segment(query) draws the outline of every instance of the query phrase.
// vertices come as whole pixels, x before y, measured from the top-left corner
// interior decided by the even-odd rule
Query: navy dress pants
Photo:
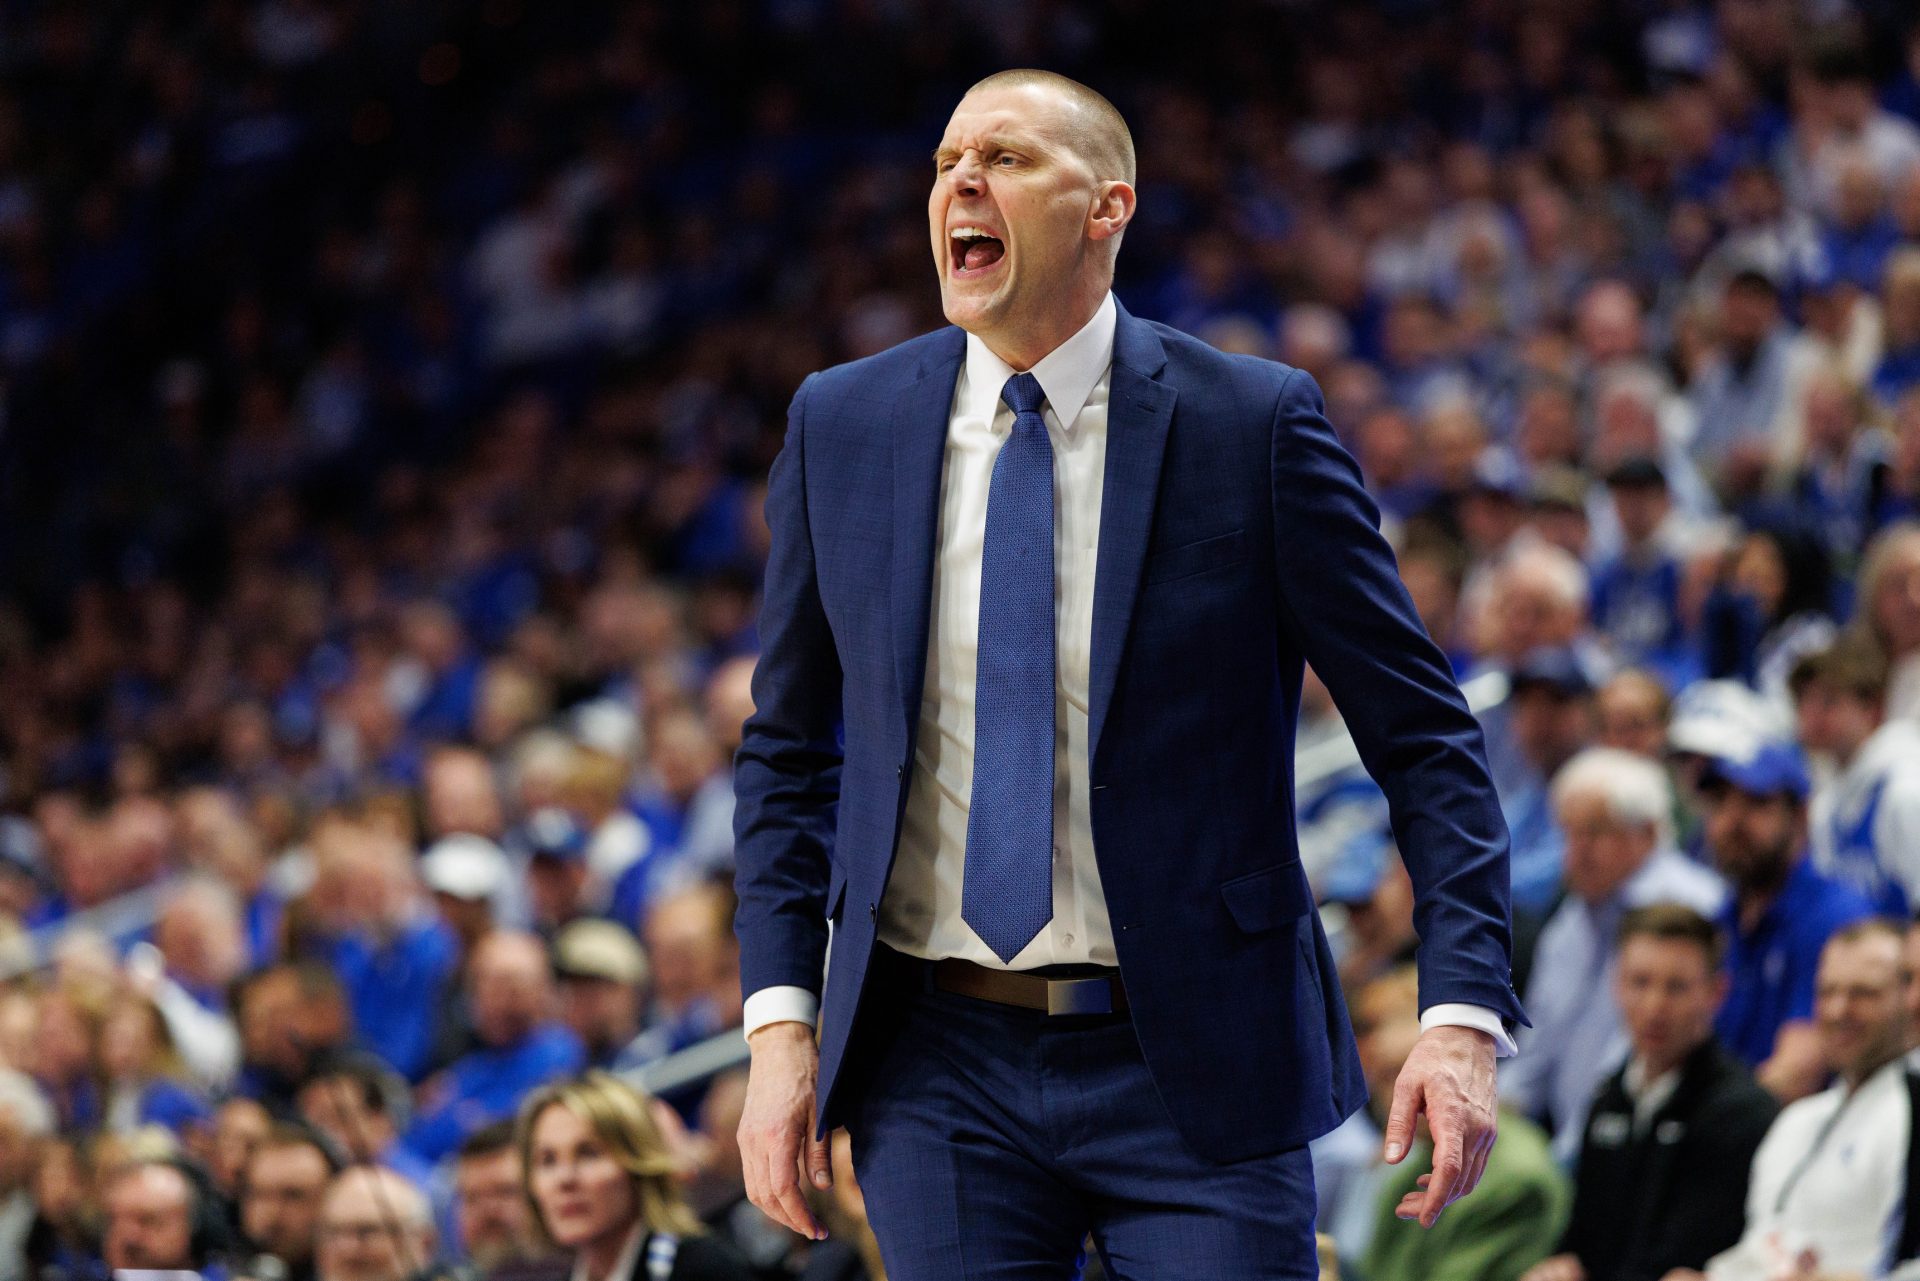
[[[1180,1138],[1146,1068],[1127,1015],[1050,1015],[930,989],[927,965],[879,948],[874,958],[847,1113],[855,1169],[891,1281],[1068,1281],[1089,1232],[1113,1281],[1310,1281],[1318,1275],[1313,1238],[1315,1199],[1309,1155],[1305,1147],[1223,1166],[1200,1159]]]

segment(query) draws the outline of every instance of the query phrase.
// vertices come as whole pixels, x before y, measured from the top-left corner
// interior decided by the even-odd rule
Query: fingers
[[[801,1190],[801,1162],[806,1137],[788,1130],[769,1156],[769,1190],[772,1203],[779,1212],[776,1217],[792,1230],[811,1239],[817,1239],[822,1235]]]
[[[817,1188],[826,1189],[832,1186],[830,1143],[826,1140],[817,1140],[811,1137],[811,1130],[806,1145],[807,1167],[812,1184]]]
[[[824,1233],[806,1205],[801,1188],[801,1156],[810,1145],[804,1132],[788,1126],[771,1132],[755,1127],[743,1120],[739,1137],[748,1199],[777,1223],[810,1239],[823,1239]]]
[[[1483,1175],[1496,1138],[1496,1129],[1491,1125],[1476,1128],[1473,1142],[1468,1145],[1466,1167],[1455,1194],[1455,1199],[1466,1196],[1476,1188]]]
[[[1453,1109],[1448,1109],[1445,1115],[1428,1114],[1433,1135],[1434,1149],[1432,1177],[1426,1188],[1426,1195],[1421,1205],[1419,1217],[1423,1227],[1431,1227],[1443,1209],[1454,1199],[1467,1165],[1463,1137]]]
[[[1410,1149],[1416,1121],[1424,1099],[1424,1088],[1419,1080],[1404,1070],[1396,1080],[1393,1101],[1384,1135],[1385,1141],[1384,1158],[1388,1164],[1398,1164]]]

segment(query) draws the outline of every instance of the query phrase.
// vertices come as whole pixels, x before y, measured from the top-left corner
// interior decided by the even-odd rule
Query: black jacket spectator
[[[1589,1117],[1576,1170],[1576,1203],[1560,1249],[1581,1259],[1589,1281],[1659,1281],[1671,1268],[1700,1268],[1708,1258],[1735,1243],[1742,1233],[1750,1167],[1756,1150],[1779,1109],[1773,1097],[1755,1083],[1743,1066],[1710,1038],[1686,1059],[1673,1095],[1640,1128],[1635,1126],[1633,1101],[1624,1084],[1625,1067],[1603,1082]]]

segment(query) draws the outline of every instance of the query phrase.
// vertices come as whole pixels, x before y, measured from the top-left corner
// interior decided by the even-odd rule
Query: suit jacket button
[[[869,903],[869,914],[870,920],[877,920],[877,903]]]
[[[904,778],[904,765],[896,765],[896,778]]]

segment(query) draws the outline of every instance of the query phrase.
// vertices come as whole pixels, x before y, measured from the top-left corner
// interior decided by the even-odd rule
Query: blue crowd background
[[[447,1198],[450,1154],[538,1083],[591,1064],[633,1068],[739,1024],[730,912],[730,759],[749,700],[765,474],[801,377],[941,325],[924,214],[931,145],[967,84],[1001,66],[1041,65],[1087,80],[1121,106],[1139,146],[1140,200],[1115,287],[1132,312],[1312,372],[1378,503],[1420,613],[1478,699],[1511,828],[1523,982],[1539,928],[1567,898],[1554,774],[1596,744],[1661,761],[1747,757],[1808,735],[1796,663],[1857,642],[1884,667],[1875,733],[1920,715],[1920,20],[1902,3],[1766,0],[984,3],[860,0],[534,5],[517,0],[0,4],[0,956],[0,1057],[51,1109],[0,1162],[0,1235],[73,1265],[99,1249],[101,1176],[127,1145],[177,1145],[235,1197],[250,1124],[304,1115],[300,1089],[320,1066],[361,1054],[392,1075],[397,1121],[379,1157]],[[1379,793],[1355,768],[1316,772],[1301,796],[1303,854],[1357,992],[1416,944]],[[775,1276],[798,1271],[803,1253],[740,1205],[736,1082],[671,1097],[698,1206]],[[1910,915],[1920,830],[1874,813],[1820,845],[1819,876],[1852,894],[1818,929],[1874,908]],[[1763,1068],[1779,1025],[1809,1014],[1807,990],[1740,994],[1724,1035]],[[1826,738],[1799,743],[1815,800],[1851,768]],[[1714,861],[1683,785],[1672,845],[1704,870]],[[1302,747],[1339,738],[1341,714],[1311,685]],[[1871,772],[1905,814],[1907,754],[1882,750]],[[87,911],[145,890],[157,911],[107,920]]]

